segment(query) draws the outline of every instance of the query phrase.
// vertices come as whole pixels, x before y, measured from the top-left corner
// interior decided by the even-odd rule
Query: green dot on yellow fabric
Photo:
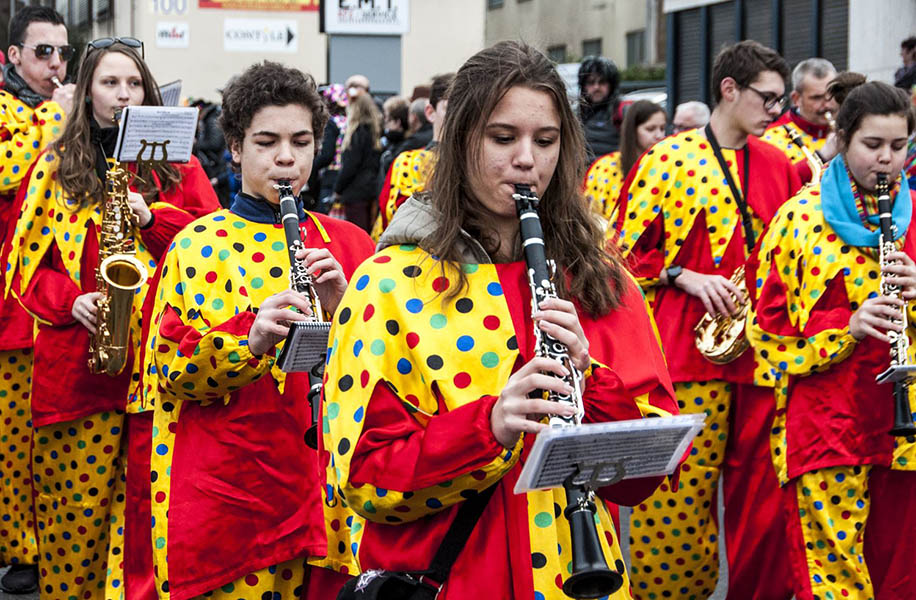
[[[224,261],[230,256],[230,252],[227,249],[223,249],[218,252],[217,256],[220,261]]]
[[[482,365],[487,368],[492,368],[498,365],[499,361],[499,358],[497,354],[493,352],[487,352],[482,355],[481,360]]]
[[[546,512],[542,512],[534,515],[534,522],[536,526],[543,528],[549,527],[553,522],[553,517],[550,513]]]
[[[242,229],[245,227],[245,223],[241,221],[233,221],[232,226],[237,229]]]
[[[363,506],[364,510],[371,514],[375,514],[376,510],[371,501],[366,501]]]
[[[480,266],[476,264],[462,264],[462,268],[463,272],[467,274],[471,274],[477,272]]]
[[[394,280],[389,278],[385,278],[379,281],[379,289],[382,293],[386,293],[391,292],[395,288],[396,284]]]
[[[327,414],[327,418],[330,420],[336,419],[339,414],[340,408],[339,404],[335,402],[330,402],[332,403],[328,403],[326,412]]]
[[[447,318],[442,313],[438,313],[433,315],[430,319],[430,326],[435,329],[441,329],[445,327],[447,323]]]
[[[379,356],[385,353],[385,345],[383,341],[379,339],[375,339],[370,346],[370,350],[373,355]]]
[[[232,363],[237,363],[240,361],[240,357],[238,353],[239,352],[232,350],[228,355],[228,360]]]
[[[184,249],[186,249],[190,247],[191,243],[191,239],[187,237],[183,238],[179,241],[179,246]]]
[[[251,287],[254,289],[259,289],[263,287],[264,283],[263,279],[259,277],[256,277],[251,280]]]
[[[213,309],[218,310],[222,309],[224,305],[223,299],[217,298],[212,301],[212,305]]]
[[[274,241],[271,246],[271,249],[275,251],[281,251],[285,249],[285,246],[283,242],[279,241]]]

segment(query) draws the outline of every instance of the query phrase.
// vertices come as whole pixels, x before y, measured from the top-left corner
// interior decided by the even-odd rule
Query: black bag
[[[346,583],[337,596],[337,600],[435,600],[446,581],[451,568],[463,548],[496,487],[496,484],[463,503],[427,570],[406,572],[400,571],[373,570],[365,571]]]

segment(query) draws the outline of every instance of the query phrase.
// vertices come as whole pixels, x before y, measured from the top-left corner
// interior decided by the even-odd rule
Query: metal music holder
[[[161,142],[149,141],[144,138],[140,140],[141,148],[138,153],[136,162],[140,165],[146,166],[150,168],[154,168],[158,166],[162,166],[168,163],[168,151],[167,147],[171,140],[165,140]],[[155,158],[157,147],[162,149],[161,158]],[[149,158],[144,158],[144,152],[149,148]]]

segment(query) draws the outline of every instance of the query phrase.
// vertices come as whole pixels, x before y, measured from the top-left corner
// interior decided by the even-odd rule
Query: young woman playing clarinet
[[[914,337],[912,300],[916,297],[916,229],[912,225],[914,195],[902,173],[908,137],[914,130],[914,116],[907,95],[898,89],[851,74],[841,74],[828,89],[841,103],[836,120],[841,153],[831,161],[819,184],[807,186],[780,208],[760,245],[757,268],[749,267],[749,286],[756,280],[758,298],[747,334],[776,376],[776,416],[771,431],[772,458],[784,493],[795,593],[798,599],[831,598],[895,599],[916,597],[912,563],[916,548],[916,436],[889,433],[895,423],[895,393],[900,394],[899,420],[912,423],[913,394],[906,382],[878,383],[875,377],[891,366],[890,340],[902,336],[894,351],[896,363],[913,363],[912,347],[907,351],[906,339]]]
[[[677,412],[673,394],[643,298],[615,256],[602,252],[602,235],[579,188],[585,156],[584,136],[567,102],[563,82],[546,56],[521,43],[502,42],[473,56],[460,68],[452,85],[438,160],[426,192],[405,201],[380,240],[381,251],[358,268],[343,298],[332,329],[324,398],[324,447],[329,453],[327,499],[331,541],[339,541],[339,552],[328,556],[344,563],[355,556],[363,572],[356,585],[369,585],[379,569],[424,571],[465,503],[493,489],[446,581],[427,583],[442,588],[438,598],[564,598],[559,585],[570,578],[571,528],[560,510],[568,503],[562,489],[515,495],[512,490],[535,434],[548,426],[541,418],[550,413],[569,418],[574,408],[528,395],[538,389],[561,395],[575,392],[564,379],[580,372],[583,421],[602,422]],[[537,208],[547,257],[556,261],[558,295],[542,301],[532,316],[531,294],[516,203],[533,195],[541,198]],[[627,577],[611,519],[602,502],[597,502],[597,536],[609,569],[618,572],[622,585],[611,598],[629,598]],[[661,481],[655,477],[600,488],[598,496],[628,505],[645,498]],[[568,350],[570,371],[554,358],[535,356],[536,332],[554,337]],[[336,517],[334,511],[346,505],[362,517]]]

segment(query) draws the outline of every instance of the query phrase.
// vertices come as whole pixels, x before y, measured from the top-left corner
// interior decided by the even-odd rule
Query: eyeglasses
[[[785,95],[781,96],[768,92],[763,92],[749,85],[743,87],[756,93],[763,101],[764,107],[766,110],[770,110],[777,106],[781,111],[787,106],[788,99]]]
[[[144,51],[144,45],[142,41],[136,38],[130,37],[106,37],[90,41],[87,45],[87,54],[90,49],[103,49],[108,48],[117,43],[118,43],[131,48],[139,49],[141,54],[141,58],[145,60]]]
[[[17,43],[20,47],[32,49],[37,58],[44,60],[49,59],[54,52],[57,51],[61,61],[66,62],[73,58],[75,52],[75,48],[69,45],[65,45],[57,47],[49,44],[44,44],[30,45],[22,43]]]

